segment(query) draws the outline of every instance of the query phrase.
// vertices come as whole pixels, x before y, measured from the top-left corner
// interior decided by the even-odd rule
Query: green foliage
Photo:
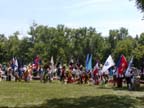
[[[142,45],[144,45],[144,33],[141,33],[139,40],[139,43]]]
[[[137,46],[133,52],[135,56],[135,60],[134,64],[138,67],[141,68],[139,67],[144,66],[144,46],[143,45],[139,45],[138,48]]]
[[[28,34],[32,37],[26,37],[26,36],[21,39],[17,38],[19,37],[19,32],[16,32],[7,38],[6,38],[4,34],[0,34],[0,53],[1,63],[4,63],[8,61],[14,56],[15,56],[21,60],[22,60],[24,64],[26,64],[31,63],[36,55],[39,55],[42,60],[45,61],[49,61],[52,55],[54,58],[55,63],[59,62],[64,63],[69,63],[70,59],[73,58],[75,62],[79,60],[83,65],[85,65],[86,54],[91,53],[93,56],[93,60],[92,58],[93,64],[93,66],[98,58],[102,65],[110,53],[112,55],[116,61],[120,55],[124,54],[128,60],[129,60],[132,55],[136,61],[136,66],[141,67],[144,56],[143,58],[143,53],[144,37],[144,33],[141,34],[140,37],[133,38],[129,36],[128,31],[126,28],[114,29],[109,31],[109,36],[107,37],[103,37],[100,32],[99,34],[94,27],[90,27],[88,28],[86,27],[74,29],[66,27],[63,25],[59,25],[56,27],[52,27],[41,25],[39,25],[35,23],[33,23],[33,24],[30,28]]]
[[[124,54],[129,60],[132,55],[133,57],[133,52],[132,54],[134,47],[134,41],[135,43],[134,39],[130,38],[126,38],[123,40],[118,41],[118,42],[114,51],[114,54],[117,59],[121,54]]]
[[[144,0],[135,0],[137,8],[141,10],[141,12],[144,12]]]

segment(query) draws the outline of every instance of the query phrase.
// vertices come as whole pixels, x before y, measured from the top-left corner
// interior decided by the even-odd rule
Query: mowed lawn
[[[90,85],[84,84],[85,85],[71,84],[63,84],[58,81],[55,81],[51,83],[47,83],[45,84],[38,81],[33,81],[29,83],[21,82],[9,82],[4,81],[0,82],[0,108],[15,107],[37,108],[144,108],[144,86],[142,85],[140,90],[138,91],[128,91],[125,86],[122,90],[112,87],[112,85],[108,85],[105,87],[98,86],[94,85]]]

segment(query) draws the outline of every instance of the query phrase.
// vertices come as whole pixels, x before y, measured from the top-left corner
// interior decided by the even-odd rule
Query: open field
[[[39,108],[143,108],[144,106],[144,86],[142,85],[141,89],[138,91],[128,91],[125,86],[124,88],[120,90],[117,88],[113,88],[110,84],[106,87],[102,87],[93,85],[86,85],[88,84],[82,85],[74,84],[70,84],[64,85],[66,84],[62,84],[58,81],[55,81],[51,83],[47,83],[45,84],[41,83],[38,81],[33,81],[29,83],[21,82],[7,82],[4,81],[0,82],[0,108],[15,107]]]

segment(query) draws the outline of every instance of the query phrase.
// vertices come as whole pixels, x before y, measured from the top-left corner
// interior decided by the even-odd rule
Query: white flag
[[[54,71],[54,64],[53,55],[51,58],[51,62],[50,60],[51,64],[51,69],[53,73]]]
[[[15,61],[15,66],[18,67],[18,62],[16,58]]]
[[[18,68],[18,62],[16,58],[13,58],[14,70],[16,71]]]
[[[51,61],[50,61],[53,66],[54,64],[53,55],[51,58]]]
[[[115,64],[111,56],[110,54],[106,61],[102,69],[102,72],[106,72],[109,68],[115,65]]]

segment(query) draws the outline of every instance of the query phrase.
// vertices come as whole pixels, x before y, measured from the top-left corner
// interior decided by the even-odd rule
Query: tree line
[[[98,60],[103,64],[110,53],[115,61],[116,63],[121,54],[123,54],[126,56],[127,60],[130,60],[131,56],[134,56],[134,65],[139,68],[144,65],[144,32],[143,34],[142,32],[140,36],[130,36],[128,32],[128,29],[122,27],[118,29],[109,30],[109,36],[105,37],[101,35],[103,34],[97,32],[95,28],[91,27],[87,28],[88,27],[76,28],[70,28],[66,27],[63,25],[57,25],[57,27],[51,27],[43,25],[39,25],[35,23],[33,23],[30,27],[28,33],[31,37],[25,36],[21,39],[19,37],[19,32],[14,33],[8,37],[7,38],[4,34],[0,34],[0,57],[1,63],[7,63],[11,58],[16,57],[24,64],[26,64],[31,63],[36,55],[39,55],[43,63],[44,63],[51,60],[49,59],[53,56],[55,63],[61,62],[62,63],[68,63],[72,58],[75,62],[79,62],[85,65],[85,60],[88,53],[93,55],[92,61],[94,66],[96,60]]]

